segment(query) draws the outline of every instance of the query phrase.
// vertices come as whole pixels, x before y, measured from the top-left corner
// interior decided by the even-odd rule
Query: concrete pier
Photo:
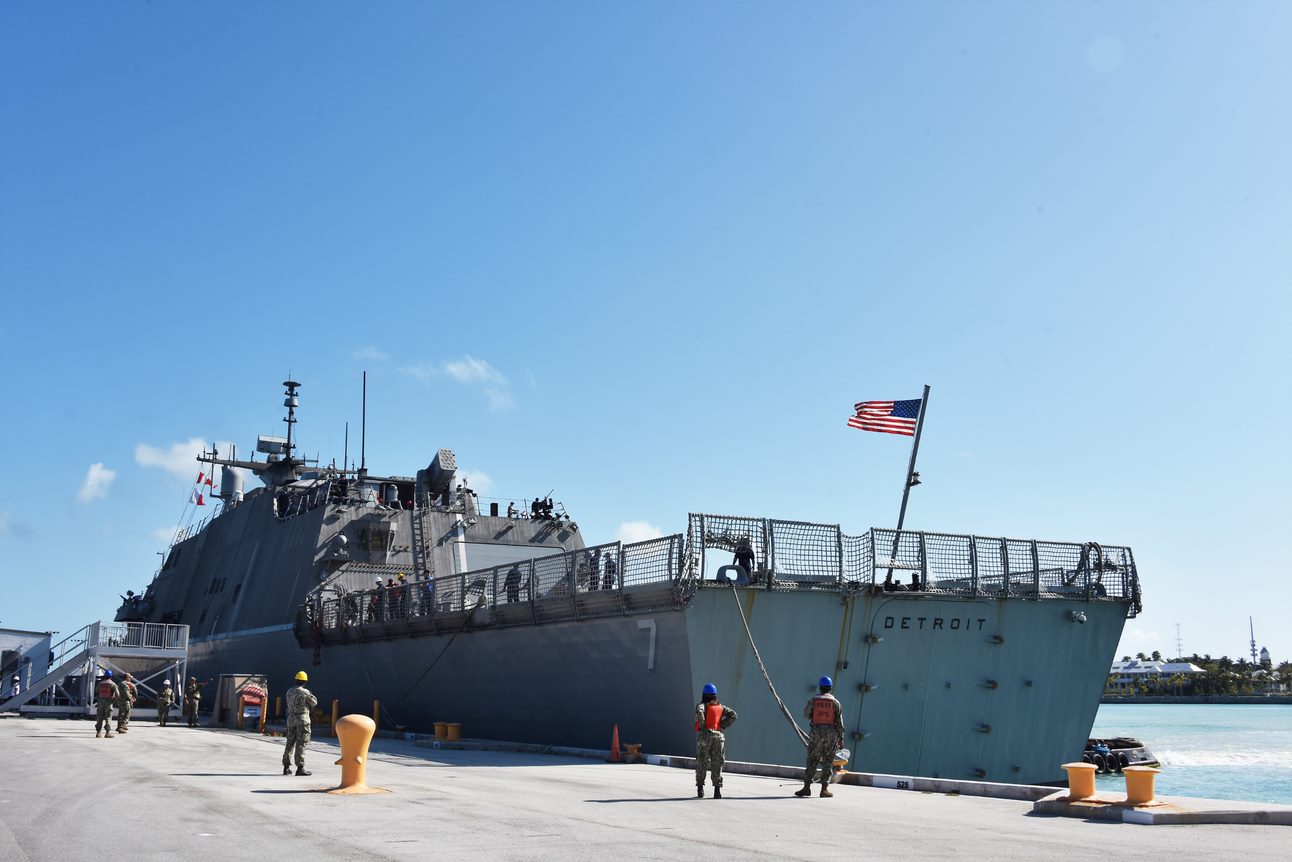
[[[697,853],[751,859],[961,858],[1003,860],[1097,856],[1133,859],[1285,859],[1290,831],[1282,826],[1199,825],[1157,827],[1037,815],[1031,801],[836,784],[833,799],[791,797],[799,782],[792,778],[741,774],[727,776],[723,800],[695,799],[692,771],[649,764],[613,765],[582,758],[518,752],[429,749],[405,740],[375,739],[369,756],[368,781],[392,791],[388,794],[345,798],[318,792],[339,783],[335,740],[314,740],[307,759],[312,777],[281,776],[282,740],[240,732],[133,723],[128,735],[96,740],[90,721],[0,718],[0,750],[6,754],[0,802],[0,859],[63,860],[113,855],[147,859],[225,860],[248,855],[288,858],[366,859],[487,858],[555,860],[688,857]]]

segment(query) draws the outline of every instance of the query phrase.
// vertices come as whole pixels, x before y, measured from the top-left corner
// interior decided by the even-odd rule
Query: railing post
[[[845,574],[844,553],[841,526],[835,525],[836,550],[838,563],[837,588],[842,588],[845,578]]]
[[[970,545],[971,590],[971,595],[975,598],[978,594],[978,584],[979,586],[977,555],[977,537],[972,535],[969,537]]]
[[[1039,557],[1038,548],[1036,540],[1031,540],[1030,545],[1033,573],[1033,579],[1034,595],[1038,600],[1041,594]]]
[[[918,533],[919,539],[920,572],[921,590],[928,591],[928,575],[927,552],[925,536],[925,532],[921,531]]]
[[[1004,538],[1000,538],[1000,552],[1002,572],[1002,597],[1007,598],[1009,594],[1010,584],[1010,572],[1008,546],[1008,540]]]
[[[763,519],[763,525],[766,577],[766,589],[772,592],[776,568],[775,559],[776,555],[775,542],[775,536],[770,519]]]

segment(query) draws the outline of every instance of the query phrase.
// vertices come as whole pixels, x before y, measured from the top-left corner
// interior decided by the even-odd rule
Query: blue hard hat
[[[112,677],[114,673],[110,669],[105,671],[104,676],[107,677]]]
[[[822,676],[819,681],[819,686],[824,687],[833,687],[833,683],[830,677],[826,676]]]
[[[718,693],[717,688],[713,683],[706,683],[702,690],[704,694],[711,694],[715,695]]]

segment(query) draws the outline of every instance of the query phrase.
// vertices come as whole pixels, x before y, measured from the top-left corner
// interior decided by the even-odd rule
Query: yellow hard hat
[[[295,680],[300,681],[308,681],[308,674],[304,671],[298,671],[295,676]]]

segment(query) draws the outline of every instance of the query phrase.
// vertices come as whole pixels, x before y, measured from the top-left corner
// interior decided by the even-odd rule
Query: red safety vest
[[[829,697],[821,696],[813,698],[812,725],[833,726],[835,722],[834,699]]]
[[[110,681],[105,680],[98,682],[97,692],[98,699],[115,699],[116,693],[114,685]]]
[[[708,730],[715,731],[721,730],[721,721],[725,707],[715,701],[714,703],[706,704],[704,710],[704,728]],[[701,725],[697,721],[696,726],[697,731],[701,729]]]

